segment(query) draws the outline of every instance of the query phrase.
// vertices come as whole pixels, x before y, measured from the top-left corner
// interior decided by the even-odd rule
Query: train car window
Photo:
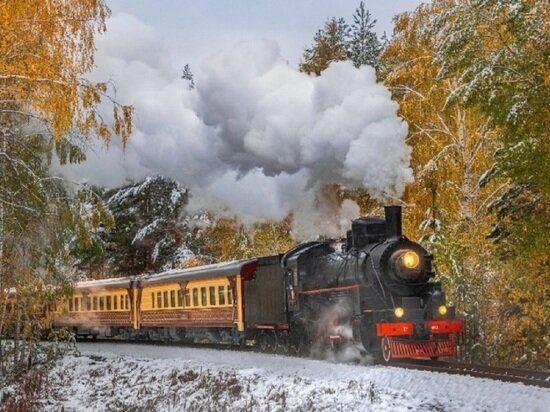
[[[170,307],[176,307],[176,292],[175,290],[171,290],[170,293]]]
[[[163,294],[163,307],[165,308],[169,307],[169,298],[168,291],[164,291]]]
[[[207,296],[206,287],[202,287],[201,290],[201,306],[206,306],[207,304]]]
[[[215,287],[209,287],[209,301],[210,305],[216,305],[216,298]]]
[[[161,292],[157,292],[157,308],[162,308],[162,294]]]
[[[97,297],[93,297],[93,310],[96,311],[98,310],[98,299]]]
[[[232,305],[233,303],[233,291],[231,287],[228,287],[227,292],[227,300],[229,305]]]
[[[100,296],[99,299],[99,310],[101,311],[105,310],[105,298],[104,296]]]
[[[130,308],[130,304],[129,297],[127,294],[125,297],[125,305],[127,310],[131,309]]]
[[[68,303],[69,305],[69,309],[67,309],[71,312],[74,311],[73,300],[74,299],[70,298]]]
[[[183,300],[182,291],[180,288],[177,292],[177,306],[179,307],[183,307]]]
[[[91,301],[90,297],[87,296],[84,298],[85,300],[86,311],[91,311],[92,309],[91,305]]]
[[[155,307],[155,296],[154,292],[151,292],[151,303],[153,310]]]
[[[118,295],[114,295],[113,298],[113,309],[116,310],[118,309]]]
[[[198,290],[197,288],[193,288],[193,306],[195,307],[199,305],[198,296]]]
[[[225,305],[225,300],[226,302],[225,295],[225,286],[219,286],[218,289],[218,301],[219,305]]]
[[[111,296],[107,296],[106,299],[106,310],[110,311],[112,308],[112,300]]]
[[[74,300],[74,307],[76,308],[74,308],[76,312],[80,311],[80,298],[76,297]]]
[[[185,296],[185,307],[190,307],[191,303],[190,296],[190,290],[188,289],[186,289]]]

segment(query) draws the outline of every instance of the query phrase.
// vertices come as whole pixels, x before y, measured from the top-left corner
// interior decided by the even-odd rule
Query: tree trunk
[[[15,373],[17,373],[19,366],[20,350],[21,328],[21,310],[19,301],[16,301],[16,321],[14,337],[14,345],[13,364],[13,368]]]

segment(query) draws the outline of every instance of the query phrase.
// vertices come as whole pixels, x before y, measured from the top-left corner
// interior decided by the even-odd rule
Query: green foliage
[[[333,17],[325,22],[324,28],[318,31],[314,37],[314,42],[312,46],[305,49],[303,56],[303,60],[300,64],[300,70],[306,73],[320,75],[322,71],[326,69],[332,62],[346,60],[348,59],[347,42],[349,35],[349,27],[343,18],[339,18]]]
[[[525,0],[492,0],[456,1],[441,0],[419,6],[414,13],[401,15],[396,20],[395,35],[384,51],[385,79],[400,104],[400,113],[409,123],[409,143],[413,149],[412,165],[416,181],[406,189],[405,201],[415,206],[410,213],[413,231],[434,251],[438,269],[452,300],[467,323],[466,356],[468,360],[536,367],[548,365],[548,344],[550,309],[545,302],[550,275],[548,262],[550,239],[549,171],[548,107],[550,74],[549,8],[541,2]]]
[[[366,10],[363,0],[361,1],[353,17],[354,22],[351,26],[351,33],[348,45],[348,55],[356,67],[363,65],[369,65],[378,69],[379,63],[379,56],[382,49],[382,45],[375,32],[374,27],[377,21],[376,19],[372,19],[369,10]]]
[[[365,9],[364,1],[361,1],[353,17],[354,22],[350,27],[343,18],[332,17],[326,21],[324,27],[315,34],[313,44],[304,50],[300,70],[309,74],[320,75],[331,63],[336,61],[351,60],[356,67],[367,64],[378,69],[380,53],[382,49],[382,45],[374,30],[376,20],[372,18],[370,12]]]
[[[550,14],[548,3],[544,1],[514,0],[476,0],[469,2],[458,2],[439,13],[434,20],[432,34],[436,40],[436,60],[441,66],[440,79],[459,74],[459,81],[454,92],[449,98],[449,104],[460,102],[480,108],[488,117],[490,127],[499,129],[503,137],[503,148],[496,159],[500,175],[512,177],[516,182],[532,181],[546,196],[550,196],[550,184],[545,166],[550,159],[550,113],[548,109],[550,102],[550,32],[548,25]]]
[[[194,77],[193,73],[191,71],[189,64],[186,64],[183,69],[181,78],[185,80],[187,80],[189,89],[193,89],[195,88]]]
[[[201,225],[185,213],[185,206],[188,200],[188,191],[173,180],[158,176],[148,178],[141,182],[121,188],[104,191],[98,188],[81,191],[78,197],[81,204],[79,233],[83,233],[71,244],[71,252],[76,260],[75,267],[79,273],[91,278],[109,277],[162,271],[181,266],[187,259],[194,258],[201,260],[201,256],[194,256],[201,246],[196,235]]]

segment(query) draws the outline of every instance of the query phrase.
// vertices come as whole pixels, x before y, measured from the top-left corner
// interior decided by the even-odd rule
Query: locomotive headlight
[[[444,305],[442,305],[438,307],[438,311],[440,315],[445,315],[447,312],[447,307]]]
[[[394,313],[397,318],[399,318],[403,317],[405,312],[403,308],[402,307],[398,307],[394,309]]]
[[[404,266],[408,269],[414,269],[418,267],[420,260],[418,254],[413,251],[409,250],[402,255],[402,262]]]
[[[419,254],[413,248],[403,248],[395,251],[391,256],[389,260],[390,270],[398,277],[406,281],[415,281],[422,275],[423,265]]]

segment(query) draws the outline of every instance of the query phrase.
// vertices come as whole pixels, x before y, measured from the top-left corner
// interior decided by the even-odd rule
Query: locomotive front
[[[411,241],[402,235],[401,225],[401,207],[388,205],[385,209],[385,219],[363,218],[353,222],[351,233],[348,233],[348,248],[355,251],[361,266],[359,296],[360,302],[359,333],[363,344],[367,350],[375,353],[380,351],[383,359],[387,361],[393,358],[436,358],[456,355],[455,335],[462,330],[462,321],[455,318],[454,308],[447,306],[445,296],[440,283],[429,281],[434,275],[432,268],[432,256],[419,244]]]

